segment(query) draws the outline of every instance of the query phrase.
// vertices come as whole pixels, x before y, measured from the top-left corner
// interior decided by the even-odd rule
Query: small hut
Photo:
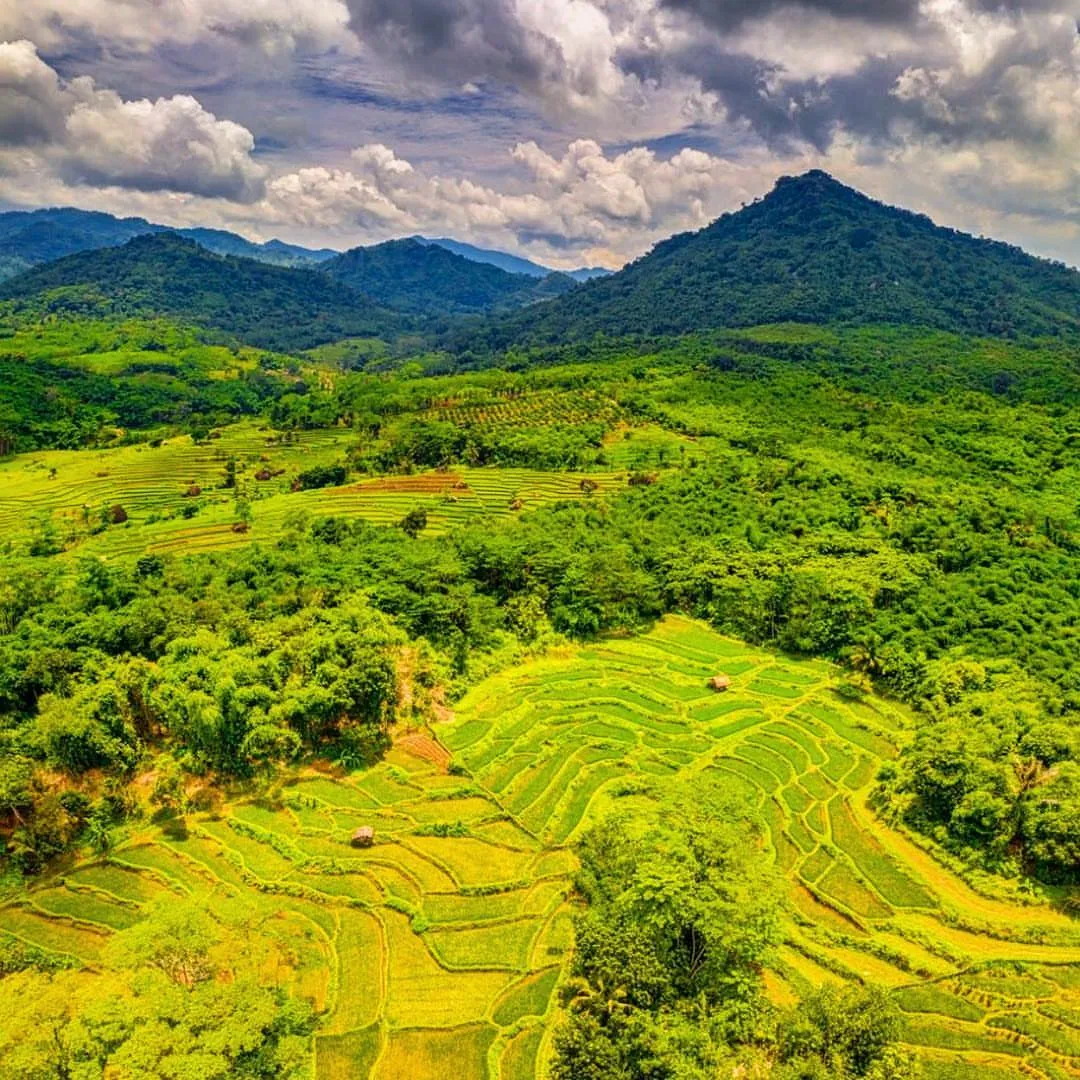
[[[351,838],[351,845],[355,848],[364,848],[371,847],[374,841],[374,829],[370,826],[361,826],[354,831]]]
[[[709,680],[709,685],[715,692],[725,692],[731,687],[731,678],[727,675],[722,673],[716,675]]]

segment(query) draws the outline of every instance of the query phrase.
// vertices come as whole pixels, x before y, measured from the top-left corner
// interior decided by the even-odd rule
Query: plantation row
[[[479,389],[471,393],[463,392],[450,399],[436,403],[420,414],[424,419],[437,420],[460,426],[469,426],[497,430],[550,425],[576,425],[596,422],[610,428],[623,418],[623,410],[612,400],[589,390],[570,392],[560,389],[533,391],[522,393],[509,392],[493,393]]]

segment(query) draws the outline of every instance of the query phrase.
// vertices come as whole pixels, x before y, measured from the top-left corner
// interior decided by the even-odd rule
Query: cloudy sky
[[[450,236],[521,253],[553,265],[619,265],[673,232],[695,227],[768,191],[777,176],[818,166],[880,198],[929,213],[940,221],[1080,265],[1080,0],[0,0],[0,204],[14,208],[64,204],[138,215],[169,224],[225,226],[251,237],[342,247],[416,233]]]

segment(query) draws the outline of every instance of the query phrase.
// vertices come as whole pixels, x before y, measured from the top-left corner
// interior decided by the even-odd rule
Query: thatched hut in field
[[[721,673],[712,677],[709,681],[709,685],[715,692],[725,692],[731,687],[731,677],[725,674]]]
[[[351,845],[355,848],[364,848],[371,847],[374,841],[374,829],[370,826],[361,826],[354,831],[351,838]]]

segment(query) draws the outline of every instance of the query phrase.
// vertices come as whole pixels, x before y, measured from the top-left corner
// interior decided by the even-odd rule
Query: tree
[[[898,1038],[900,1026],[898,1009],[885,992],[877,987],[827,986],[814,992],[780,1018],[777,1038],[779,1059],[787,1067],[781,1075],[786,1079],[827,1077],[839,1080],[858,1077],[879,1076],[902,1080],[913,1075],[911,1062],[892,1057],[890,1072],[884,1075],[878,1071],[891,1045]]]
[[[399,526],[406,535],[414,539],[427,527],[428,519],[426,510],[422,507],[415,507],[406,513],[399,523]]]
[[[567,1000],[570,1021],[557,1037],[553,1075],[560,1080],[588,1076],[646,1077],[676,1075],[706,1078],[729,1042],[745,1040],[753,1033],[761,1006],[762,967],[780,938],[779,884],[762,843],[762,826],[746,806],[732,799],[719,782],[701,778],[656,791],[648,807],[614,814],[587,832],[579,847],[581,868],[576,884],[589,909],[576,922],[576,943]]]

